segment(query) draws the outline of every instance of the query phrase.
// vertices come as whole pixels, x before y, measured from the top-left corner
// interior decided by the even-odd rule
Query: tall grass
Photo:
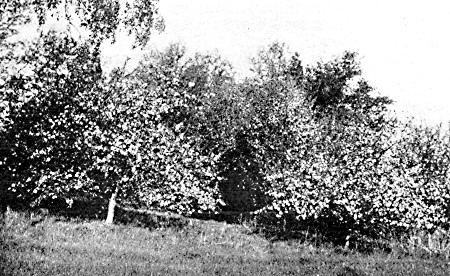
[[[233,225],[220,222],[189,219],[183,226],[172,227],[168,225],[146,228],[129,225],[106,225],[101,221],[86,221],[52,216],[45,214],[31,214],[9,211],[0,232],[0,275],[242,275],[449,275],[450,269],[448,256],[430,253],[420,247],[424,245],[424,240],[419,243],[404,241],[396,245],[391,253],[381,251],[365,254],[326,244],[314,244],[313,239],[278,241],[274,241],[255,234],[253,225]]]

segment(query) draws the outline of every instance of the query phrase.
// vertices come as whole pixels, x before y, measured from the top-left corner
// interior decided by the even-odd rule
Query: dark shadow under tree
[[[259,165],[254,154],[255,150],[250,144],[246,135],[241,133],[236,140],[236,146],[223,155],[220,161],[222,170],[220,174],[222,178],[219,184],[219,188],[223,199],[226,205],[222,209],[227,212],[245,213],[254,211],[264,206],[266,200],[263,189],[263,178],[259,170]]]

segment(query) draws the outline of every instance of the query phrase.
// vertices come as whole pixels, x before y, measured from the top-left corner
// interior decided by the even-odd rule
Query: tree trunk
[[[105,224],[112,224],[114,219],[114,215],[116,204],[116,200],[119,190],[119,186],[117,185],[115,189],[110,198],[109,203],[107,217],[105,222],[107,223]]]
[[[0,226],[3,225],[6,219],[7,206],[1,202],[0,203]]]
[[[6,185],[6,181],[1,180],[0,183],[0,224],[3,223],[6,217],[6,213],[7,213],[9,198],[8,197]],[[5,175],[0,175],[0,178],[3,178],[4,176]]]
[[[0,216],[0,226],[4,225],[6,221],[7,217],[8,214],[11,213],[11,209],[9,205],[3,204],[5,205],[0,206],[1,207]]]

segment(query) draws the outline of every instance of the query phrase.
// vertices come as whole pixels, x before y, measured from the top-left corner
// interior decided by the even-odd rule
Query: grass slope
[[[134,226],[116,225],[108,226],[99,221],[60,220],[55,217],[47,217],[38,223],[34,223],[25,213],[9,212],[0,232],[0,275],[174,275],[450,275],[449,261],[444,258],[420,258],[416,256],[402,256],[395,254],[374,253],[370,255],[365,255],[355,252],[347,252],[336,248],[292,241],[272,242],[254,234],[245,226],[233,225],[212,221],[191,220],[183,227],[168,227],[151,230]]]

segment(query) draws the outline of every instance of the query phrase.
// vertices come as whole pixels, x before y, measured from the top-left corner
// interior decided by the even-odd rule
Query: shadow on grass
[[[330,216],[313,219],[300,220],[293,214],[285,214],[282,218],[278,218],[272,213],[232,212],[224,212],[217,214],[197,214],[195,217],[199,219],[209,219],[226,222],[230,224],[245,224],[251,227],[253,234],[257,234],[272,242],[292,241],[311,244],[318,246],[324,245],[326,246],[330,245],[342,251],[351,250],[355,250],[361,253],[370,254],[375,251],[389,253],[393,250],[389,246],[389,239],[393,237],[387,236],[380,238],[375,232],[370,229],[358,229],[352,232],[350,223],[345,223],[336,218]]]
[[[161,212],[148,210],[137,209],[122,207],[117,207],[115,214],[115,222],[120,224],[129,225],[150,229],[165,228],[170,228],[181,229],[189,224],[189,220],[185,217],[177,214],[165,212]]]
[[[14,210],[27,213],[33,225],[37,224],[48,216],[53,216],[58,221],[101,221],[106,219],[107,213],[108,199],[96,198],[97,199],[79,200],[74,200],[70,208],[64,199],[49,200],[44,202],[37,208],[32,209],[21,206],[13,206]],[[177,229],[185,227],[189,222],[187,218],[173,213],[136,209],[126,207],[117,205],[115,210],[114,223],[116,224],[136,226],[150,230],[160,228],[175,228]]]
[[[371,236],[371,233],[364,233],[360,236],[352,235],[348,225],[330,217],[300,221],[293,215],[287,214],[281,219],[270,213],[260,214],[249,212],[195,213],[189,218],[173,213],[130,208],[117,206],[114,220],[115,224],[136,226],[150,230],[161,228],[167,228],[182,229],[188,225],[191,218],[202,220],[211,220],[233,224],[250,226],[250,234],[257,234],[272,242],[285,241],[305,242],[316,245],[332,245],[338,248],[344,248],[347,242],[347,238],[350,237],[349,249],[355,249],[360,252],[369,254],[376,250],[389,253],[391,249],[387,244]],[[83,221],[106,220],[108,202],[108,198],[100,199],[75,200],[70,208],[64,200],[57,200],[46,202],[41,206],[48,211],[48,214],[58,218],[56,220],[72,220]],[[47,214],[40,214],[41,220]],[[36,220],[35,224],[40,222]],[[38,210],[30,210],[35,212]]]

